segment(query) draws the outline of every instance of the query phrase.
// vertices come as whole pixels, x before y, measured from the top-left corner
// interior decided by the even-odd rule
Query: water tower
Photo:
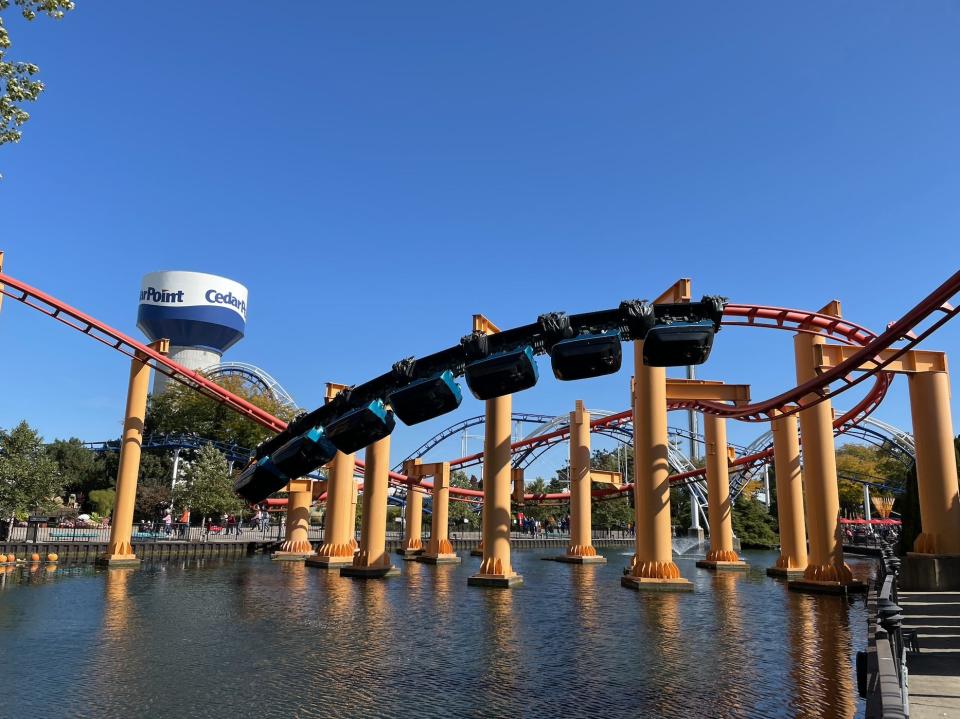
[[[210,274],[185,271],[164,271],[147,274],[142,280],[139,298],[137,325],[151,341],[163,338],[170,339],[170,358],[191,370],[203,370],[219,364],[222,354],[244,336],[247,308],[247,288],[233,280]],[[164,374],[155,373],[154,393],[163,392],[169,380]]]

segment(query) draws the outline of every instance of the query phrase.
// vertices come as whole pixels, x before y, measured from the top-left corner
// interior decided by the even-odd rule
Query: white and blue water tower
[[[170,358],[191,370],[205,370],[219,363],[224,352],[243,338],[246,322],[248,289],[235,281],[215,275],[186,271],[162,271],[146,274],[140,287],[137,325],[151,341],[163,338],[170,339]],[[154,393],[163,392],[169,379],[159,373],[155,373]]]

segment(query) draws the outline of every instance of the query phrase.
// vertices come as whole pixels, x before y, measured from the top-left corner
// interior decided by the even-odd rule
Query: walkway
[[[917,629],[920,652],[908,654],[910,718],[915,719],[954,717],[960,719],[960,593],[940,592],[913,592],[899,591],[898,603],[904,610],[904,629]]]

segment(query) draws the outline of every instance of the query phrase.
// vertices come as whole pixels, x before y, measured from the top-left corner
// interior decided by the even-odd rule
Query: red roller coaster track
[[[855,424],[871,413],[883,399],[892,377],[882,370],[960,312],[948,303],[960,291],[960,272],[957,272],[879,336],[862,327],[843,319],[821,313],[756,305],[729,304],[725,307],[723,324],[822,334],[833,340],[862,348],[848,359],[817,377],[770,399],[736,407],[707,401],[671,403],[673,409],[689,408],[724,417],[753,422],[766,421],[777,413],[792,414],[845,391],[872,376],[875,380],[874,386],[859,404],[835,421],[835,426],[841,429]],[[189,370],[144,344],[55,298],[8,275],[0,273],[0,293],[66,325],[132,358],[140,357],[154,369],[204,395],[274,432],[283,431],[286,423],[197,373]],[[558,432],[513,443],[514,448],[544,442],[567,431]],[[631,413],[627,411],[591,422],[593,427],[625,420]],[[451,493],[464,498],[482,497],[482,491],[451,487]],[[430,485],[391,471],[390,479],[397,483]],[[671,482],[684,482],[703,474],[703,470],[671,476]],[[530,500],[563,500],[568,494],[524,495]],[[737,459],[734,465],[742,465],[770,455],[769,451]],[[595,491],[596,496],[619,495],[629,491],[629,487]],[[879,353],[900,342],[905,343],[883,359]],[[862,366],[870,366],[870,371],[853,374]],[[934,321],[918,332],[921,325],[932,317]],[[454,465],[470,461],[469,457],[453,461]],[[357,459],[357,465],[361,470],[365,464]]]

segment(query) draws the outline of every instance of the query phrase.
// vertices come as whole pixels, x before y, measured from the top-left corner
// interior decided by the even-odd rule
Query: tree
[[[98,489],[94,490],[89,493],[89,501],[96,513],[102,516],[108,516],[112,514],[116,501],[116,493],[115,489],[110,488],[106,489]]]
[[[774,529],[776,522],[775,518],[771,516],[765,504],[747,497],[742,492],[736,500],[732,514],[732,523],[734,534],[739,538],[742,548],[775,548],[779,543],[779,538]]]
[[[450,525],[455,529],[451,531],[477,530],[480,526],[479,503],[459,501],[451,498],[448,515]],[[476,487],[471,487],[471,481],[463,470],[454,470],[451,474],[450,483],[452,487],[471,489]]]
[[[35,101],[44,90],[44,84],[36,78],[39,69],[35,64],[24,62],[7,60],[6,55],[12,44],[2,15],[0,15],[0,145],[13,142],[19,142],[22,134],[20,128],[28,121],[30,116],[21,106],[26,103]],[[30,22],[41,14],[57,20],[62,18],[66,12],[74,9],[74,2],[70,0],[14,0],[24,18]],[[0,12],[6,11],[10,5],[10,0],[0,0]]]
[[[56,440],[46,448],[48,456],[56,462],[63,482],[63,492],[77,494],[78,499],[86,496],[90,491],[110,486],[113,481],[107,477],[103,461],[98,459],[97,454],[88,448],[77,437],[67,440]]]
[[[183,385],[174,384],[161,394],[150,396],[145,423],[145,433],[176,434],[193,433],[207,439],[234,444],[250,450],[273,433],[223,405]],[[280,403],[270,395],[248,389],[239,377],[227,377],[216,380],[222,387],[285,421],[290,421],[297,414],[295,410]]]
[[[55,500],[61,493],[62,481],[55,461],[47,455],[40,435],[23,420],[10,432],[0,431],[0,515],[11,518],[37,510],[50,512],[56,504]]]
[[[174,493],[174,502],[179,507],[186,507],[203,518],[241,511],[243,504],[234,492],[233,483],[225,456],[212,445],[204,445],[197,453],[196,459],[191,462],[184,474],[184,482],[178,485]]]

